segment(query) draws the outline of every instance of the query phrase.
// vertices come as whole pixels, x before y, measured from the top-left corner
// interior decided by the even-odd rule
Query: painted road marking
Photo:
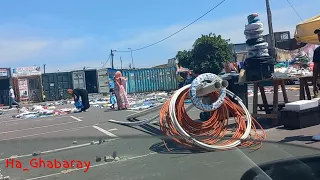
[[[0,134],[5,134],[14,132],[18,132],[23,131],[37,129],[41,128],[52,127],[61,125],[70,124],[77,123],[80,121],[75,121],[77,122],[68,122],[56,124],[43,126],[39,126],[30,128],[21,129],[8,131],[4,132],[0,132]]]
[[[142,155],[131,157],[129,157],[125,159],[121,159],[118,161],[106,162],[94,165],[92,165],[88,168],[90,169],[92,168],[101,166],[111,164],[133,160],[146,157],[157,154],[156,152],[151,152],[153,153],[150,153]],[[34,177],[35,178],[24,179],[27,180],[34,180],[41,179],[54,176],[61,175],[65,174],[64,171],[60,171],[62,172],[50,174],[42,176]],[[86,169],[88,167],[83,167],[85,168],[80,168],[73,169],[69,172],[72,172]]]
[[[110,132],[113,131],[117,131],[119,129],[114,128],[112,129],[107,130]]]
[[[55,149],[44,151],[41,152],[41,155],[46,154],[54,153],[63,151],[70,150],[78,148],[85,147],[92,145],[91,143],[85,143],[83,144],[82,144],[70,146],[65,147],[61,148]],[[20,158],[30,157],[34,155],[32,154],[27,154],[23,155],[15,156],[14,155],[15,159]],[[120,138],[115,138],[113,139],[109,139],[104,142],[106,142],[115,141],[113,140],[117,140]],[[0,159],[0,162],[5,161],[5,160],[10,158],[9,156],[8,158]],[[98,144],[99,142],[100,141],[95,141],[94,144]]]
[[[136,110],[127,109],[126,111],[133,112],[140,112],[142,111]]]
[[[72,116],[69,116],[72,118],[80,122],[84,120],[82,120],[76,117]]]
[[[59,130],[48,132],[34,134],[22,136],[12,138],[4,139],[0,140],[0,142],[10,140],[19,139],[23,138],[36,136],[48,134],[59,132],[68,131],[74,130],[78,130],[89,127],[93,127],[90,125],[88,126],[84,126],[75,128],[71,128]]]
[[[43,117],[45,118],[30,119],[22,119],[12,120],[4,121],[0,121],[0,123],[4,123],[17,122],[21,121],[29,123],[29,122],[34,121],[48,121],[52,120],[59,119],[67,117],[68,116],[58,116],[60,117],[51,118]],[[19,123],[12,123],[15,124],[21,124]],[[51,117],[55,117],[53,116],[48,116]],[[9,124],[7,125],[11,125],[13,124]]]
[[[98,125],[96,125],[92,126],[92,127],[105,134],[111,137],[118,137],[116,135],[102,128],[97,126]]]

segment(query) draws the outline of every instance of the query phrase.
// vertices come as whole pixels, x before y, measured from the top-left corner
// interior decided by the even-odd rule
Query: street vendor
[[[75,103],[79,101],[81,96],[81,100],[83,107],[82,106],[81,111],[85,111],[84,112],[90,107],[88,94],[87,90],[83,89],[68,89],[68,93],[73,96]]]
[[[314,50],[313,61],[314,64],[313,69],[313,85],[314,97],[318,97],[318,92],[317,81],[319,77],[320,73],[320,46],[318,47]],[[318,35],[318,39],[320,42],[320,28],[314,31],[314,33]]]

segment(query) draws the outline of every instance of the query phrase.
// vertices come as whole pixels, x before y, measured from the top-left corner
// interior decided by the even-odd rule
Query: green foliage
[[[211,33],[208,35],[203,35],[195,41],[191,50],[178,51],[176,58],[178,61],[178,65],[192,70],[197,74],[206,73],[210,73],[219,74],[223,68],[225,62],[229,62],[233,61],[233,54],[231,46],[229,43],[229,40],[223,39],[220,35],[216,36],[215,34]]]

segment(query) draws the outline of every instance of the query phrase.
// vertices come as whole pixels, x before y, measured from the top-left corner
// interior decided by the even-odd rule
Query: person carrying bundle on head
[[[78,89],[78,88],[76,89],[68,89],[68,93],[73,96],[75,103],[79,102],[79,101],[81,97],[82,106],[81,111],[85,111],[84,112],[90,107],[88,94],[87,90],[83,89]]]

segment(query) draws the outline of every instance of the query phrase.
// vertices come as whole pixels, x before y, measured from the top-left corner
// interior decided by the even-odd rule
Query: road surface
[[[173,179],[239,179],[243,173],[255,164],[285,158],[318,153],[319,149],[312,149],[273,143],[264,143],[261,149],[254,151],[247,149],[237,149],[226,151],[201,153],[189,151],[169,144],[170,153],[163,146],[163,142],[157,137],[159,133],[158,127],[154,125],[132,128],[107,122],[111,119],[125,121],[127,115],[134,113],[133,111],[114,111],[104,112],[104,109],[96,108],[91,108],[88,112],[69,115],[32,119],[22,119],[10,118],[16,111],[11,111],[0,116],[0,165],[2,176],[9,176],[15,180],[60,180],[68,179],[73,180],[86,179],[103,180],[108,179],[112,180],[121,179],[150,179],[154,180]],[[55,168],[51,168],[47,161],[63,163],[63,160],[72,165],[67,168],[59,167],[59,163]],[[115,151],[119,160],[103,160],[97,162],[97,157],[111,156]],[[284,139],[283,135],[271,136],[277,133],[278,129],[269,129],[270,136],[277,141]],[[191,116],[197,116],[196,110],[190,111]],[[41,151],[41,155],[33,156],[33,152],[38,155]],[[104,141],[99,144],[99,139]]]

